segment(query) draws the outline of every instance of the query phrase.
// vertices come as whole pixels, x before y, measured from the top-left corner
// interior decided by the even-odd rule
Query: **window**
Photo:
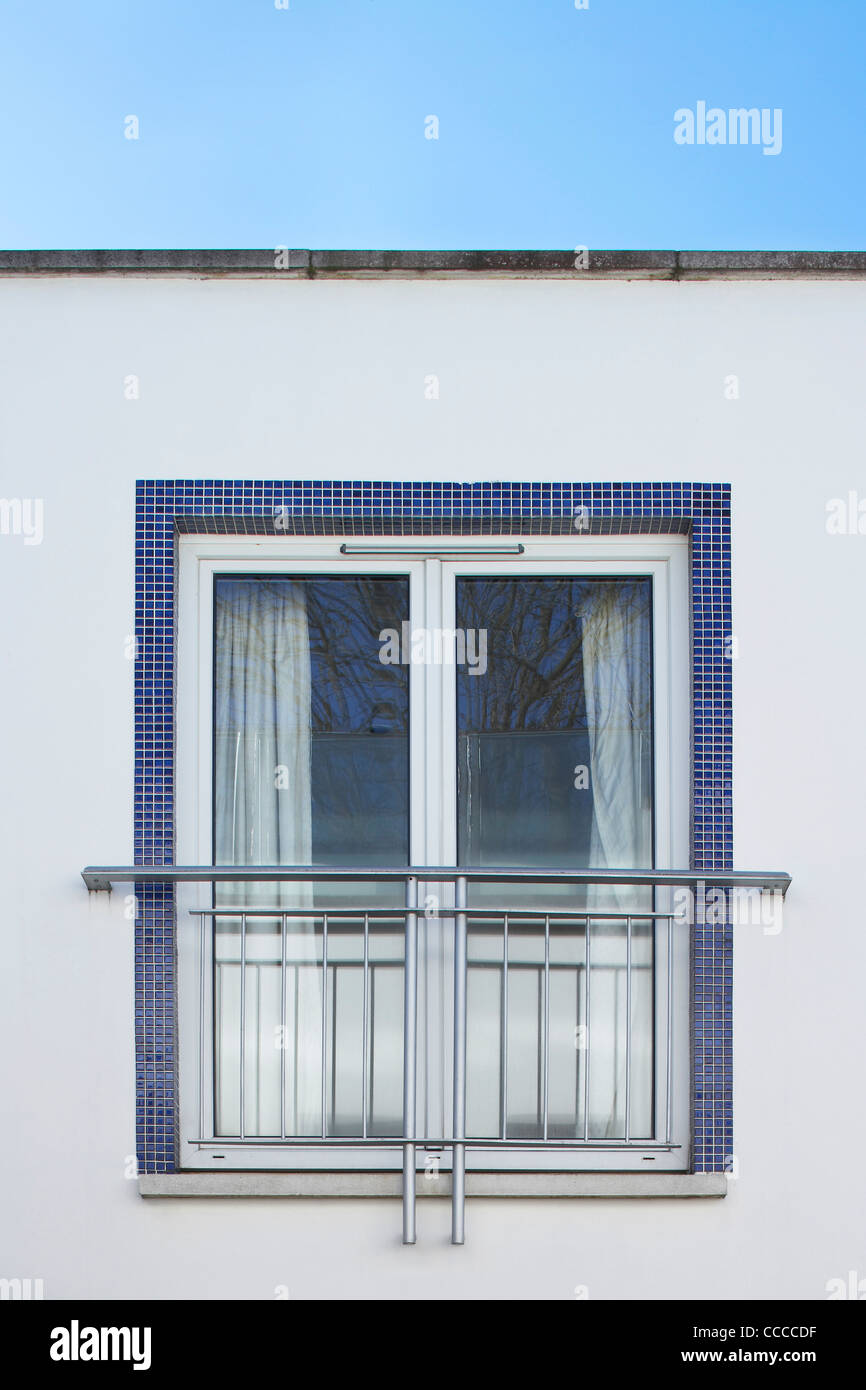
[[[486,1169],[686,1169],[689,1165],[688,945],[684,933],[669,933],[663,889],[564,880],[570,870],[664,869],[688,863],[689,729],[687,543],[679,536],[562,536],[493,547],[483,538],[360,546],[332,538],[180,537],[178,723],[179,862],[225,865],[308,865],[362,875],[179,887],[179,916],[193,911],[200,928],[179,931],[182,1166],[193,1168],[399,1168],[401,1151],[368,1142],[403,1135],[405,893],[418,905],[417,1130],[420,1168],[427,1149],[447,1169],[452,1125],[455,915],[466,906],[466,1165]]]

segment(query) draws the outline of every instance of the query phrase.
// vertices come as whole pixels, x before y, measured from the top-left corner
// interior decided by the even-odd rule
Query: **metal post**
[[[508,1069],[508,965],[509,939],[509,913],[504,913],[503,947],[503,970],[501,1000],[502,1019],[500,1036],[501,1040],[501,1094],[500,1137],[504,1142],[507,1137],[507,1103]]]
[[[245,1030],[246,1026],[245,1009],[246,983],[246,915],[241,914],[241,957],[240,1008],[240,1081],[239,1091],[240,1109],[240,1136],[242,1140],[245,1136]]]
[[[589,1109],[590,1101],[589,1083],[590,1079],[591,1031],[591,956],[590,943],[591,919],[588,914],[586,918],[585,959],[585,1011],[586,1011],[584,1040],[584,1083],[583,1087],[584,1109],[584,1142],[588,1141],[589,1137],[590,1113]]]
[[[205,934],[207,920],[204,915],[199,915],[199,971],[200,975],[199,996],[199,1051],[198,1074],[199,1124],[199,1135],[205,1135],[204,1096],[205,1021],[205,991],[206,987],[205,974],[206,950]],[[216,1125],[211,1125],[212,1133]]]
[[[545,919],[544,954],[543,1005],[543,1089],[542,1102],[543,1138],[546,1142],[549,1137],[549,1075],[550,1029],[550,917],[546,914]]]
[[[456,901],[454,951],[454,1035],[453,1058],[453,1124],[452,1191],[452,1244],[463,1245],[465,1237],[465,1144],[461,1142],[465,1137],[466,1061],[467,918],[460,909],[466,907],[466,878],[458,877],[456,881]]]
[[[414,1142],[416,1130],[417,1007],[417,918],[414,911],[407,911],[405,922],[404,978],[404,1064],[403,1087],[403,1139],[403,1177],[402,1188],[403,1210],[403,1244],[414,1244],[416,1240],[416,1147]],[[407,881],[407,908],[414,909],[417,904],[417,880],[410,877]]]
[[[628,915],[626,926],[627,933],[626,946],[626,1039],[625,1076],[625,1142],[630,1141],[631,1051],[632,977],[632,918]]]
[[[368,1025],[369,1003],[369,913],[364,913],[363,969],[362,1045],[362,1137],[367,1139],[368,1063]]]
[[[673,1017],[673,959],[672,918],[669,914],[667,918],[667,951],[666,1050],[666,1142],[670,1145],[672,1138],[672,1074],[673,1058],[672,1039]]]
[[[286,1137],[285,1093],[286,1087],[286,1053],[287,1049],[286,1032],[287,1027],[286,970],[287,940],[287,919],[285,913],[281,915],[281,962],[280,985],[280,1031],[279,1035],[280,1051],[280,1129],[282,1138]]]
[[[323,911],[323,961],[322,984],[321,1054],[321,1136],[323,1140],[327,1137],[327,1021],[328,999],[328,913]]]

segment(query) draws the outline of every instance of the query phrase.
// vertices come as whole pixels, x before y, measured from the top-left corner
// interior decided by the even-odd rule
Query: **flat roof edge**
[[[111,273],[315,277],[513,276],[567,278],[646,278],[673,279],[722,277],[866,277],[866,251],[732,251],[596,250],[584,248],[565,250],[314,250],[281,248],[268,249],[28,250],[0,250],[0,275],[17,274]]]

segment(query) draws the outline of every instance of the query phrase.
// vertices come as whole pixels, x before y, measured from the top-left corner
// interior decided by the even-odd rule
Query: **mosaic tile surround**
[[[694,869],[732,869],[731,777],[732,773],[731,664],[724,651],[730,628],[730,485],[686,483],[465,484],[183,480],[136,483],[136,630],[138,645],[135,680],[135,863],[145,865],[170,864],[174,857],[174,713],[176,546],[178,533],[201,533],[494,534],[571,530],[577,508],[588,509],[591,532],[688,532],[691,538],[692,622],[692,863]],[[175,1172],[179,1161],[174,893],[170,886],[137,884],[140,911],[135,939],[136,1091],[137,1152],[141,1172]],[[693,1164],[695,1171],[723,1171],[732,1151],[732,931],[729,925],[705,924],[694,928],[691,1014],[693,1035]]]

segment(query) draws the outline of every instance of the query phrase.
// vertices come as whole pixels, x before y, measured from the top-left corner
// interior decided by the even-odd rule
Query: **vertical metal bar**
[[[299,1071],[298,1061],[299,1057],[299,1002],[300,994],[299,985],[300,967],[296,961],[293,970],[293,1069],[292,1074],[293,1092],[292,1105],[293,1133],[297,1135],[298,1131],[298,1093]],[[313,963],[313,969],[317,968]]]
[[[255,1125],[257,1134],[261,1134],[261,1098],[262,1088],[261,1065],[262,1061],[261,1050],[261,1025],[262,1011],[261,992],[262,964],[257,961],[254,966],[256,984],[255,1003],[255,1025],[254,1034],[256,1041],[254,1056],[254,1067],[255,1089],[254,1093],[255,1107]]]
[[[452,1169],[452,1244],[463,1245],[465,1237],[465,1144],[461,1142],[465,1137],[466,1071],[467,937],[466,914],[459,909],[466,907],[466,878],[458,877],[456,881],[456,901],[454,951],[454,1035],[453,1058],[453,1130]]]
[[[280,1118],[281,1138],[286,1138],[285,1088],[286,1052],[287,1048],[286,1031],[286,974],[287,920],[284,912],[281,916],[281,968],[280,991],[280,1031],[279,1035],[280,1049]]]
[[[672,1139],[672,1069],[673,1057],[672,1036],[673,1016],[672,1011],[673,989],[672,917],[670,913],[667,917],[667,989],[666,1012],[666,1140],[669,1145]]]
[[[406,1141],[403,1147],[403,1173],[402,1188],[403,1210],[403,1244],[414,1244],[416,1240],[416,1148],[414,1144],[416,1123],[417,1012],[417,918],[415,912],[410,910],[406,913],[404,959],[404,1010],[403,1137]],[[417,880],[410,877],[407,881],[407,908],[414,909],[417,904]]]
[[[590,944],[591,926],[591,919],[588,914],[585,920],[586,926],[585,953],[585,1007],[586,1013],[584,1039],[584,1131],[583,1137],[585,1142],[589,1140],[589,1101],[590,1055],[591,1051],[590,1040],[591,1018],[590,1012],[591,994],[591,948]]]
[[[370,1033],[369,1060],[369,1079],[368,1083],[369,1099],[368,1115],[374,1118],[376,1113],[375,1090],[376,1062],[375,1043],[375,1026]],[[377,1011],[376,1000],[376,978],[371,969],[369,982],[370,996],[369,1003],[371,1016],[375,1020]]]
[[[631,1006],[632,990],[632,919],[630,914],[627,918],[626,965],[626,1036],[625,1085],[625,1141],[630,1142],[630,1094],[631,1072],[631,1022],[632,1010]]]
[[[205,943],[206,921],[204,915],[200,913],[199,932],[199,969],[200,977],[199,1000],[199,1051],[198,1074],[199,1111],[199,1135],[205,1136],[204,1095],[205,1022]]]
[[[582,1081],[582,1071],[580,1059],[580,1040],[579,1027],[581,1015],[581,978],[580,967],[576,963],[574,968],[575,986],[575,1017],[578,1021],[578,1028],[575,1032],[575,1047],[576,1051],[574,1080],[575,1084],[574,1093],[575,1114],[574,1139],[578,1139],[578,1127]]]
[[[245,1138],[245,1029],[246,1025],[245,1012],[246,980],[246,914],[241,913],[241,981],[240,1006],[240,1139]]]
[[[544,972],[542,963],[541,967],[532,971],[535,987],[536,1016],[535,1021],[535,1122],[539,1133],[543,1133],[544,1049]]]
[[[546,914],[545,919],[544,952],[543,1039],[543,1139],[547,1140],[549,1136],[549,1061],[550,1039],[550,917]]]
[[[226,968],[231,968],[231,962],[214,960],[212,976],[213,1004],[212,1002],[214,1024],[212,1029],[213,1051],[213,1071],[210,1088],[213,1110],[212,1127],[209,1133],[215,1138],[218,1118],[223,1128],[222,1118],[223,1104],[222,1085],[225,1068],[223,1055],[224,1045],[224,996],[223,981]],[[216,1020],[219,1020],[219,1037],[217,1033]]]
[[[327,1013],[328,991],[328,913],[323,911],[322,1013],[321,1030],[321,1100],[322,1115],[321,1134],[322,1139],[327,1138]]]
[[[367,1105],[368,1079],[368,1026],[369,980],[368,970],[369,964],[369,913],[364,913],[363,972],[362,1053],[362,1137],[366,1139],[367,1135],[367,1117],[368,1109]]]
[[[333,967],[334,979],[332,983],[330,1018],[331,1063],[329,1071],[330,1091],[330,1114],[334,1127],[337,1128],[337,1089],[336,1085],[338,1066],[338,1018],[340,1010],[339,1000],[340,994],[339,986],[343,981],[343,970],[335,963]]]
[[[501,1107],[500,1136],[504,1141],[507,1137],[507,1101],[508,1067],[508,964],[509,938],[509,913],[504,913],[503,951],[503,967],[501,1005],[502,1018],[501,1029],[501,1092],[500,1103]]]

